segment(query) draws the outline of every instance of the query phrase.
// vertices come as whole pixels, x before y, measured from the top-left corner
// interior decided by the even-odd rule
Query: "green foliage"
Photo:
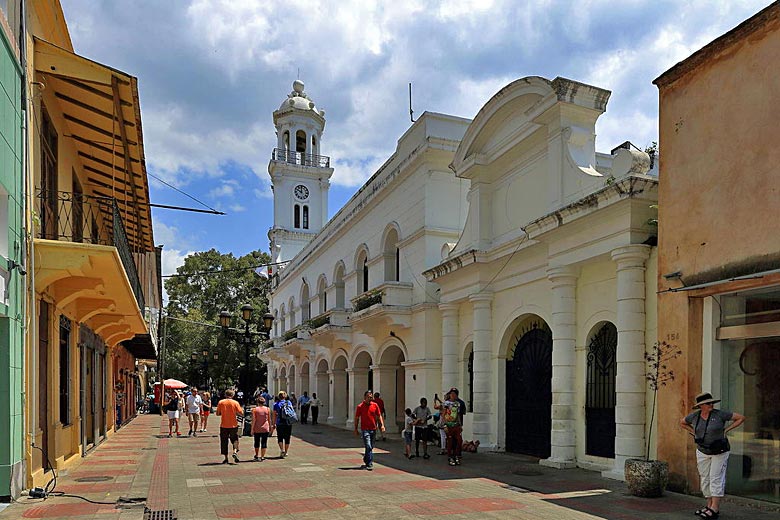
[[[306,326],[310,329],[316,329],[322,326],[330,323],[330,314],[324,314],[311,319],[306,322]]]
[[[219,326],[219,313],[226,309],[234,315],[232,327],[245,328],[240,316],[240,307],[247,302],[254,308],[250,330],[256,332],[262,316],[268,309],[268,282],[256,274],[253,267],[271,262],[267,253],[257,251],[238,257],[212,250],[190,254],[182,266],[177,269],[177,276],[166,279],[165,284],[169,299],[166,310],[171,319],[166,320],[166,350],[164,354],[165,378],[173,377],[189,383],[203,385],[205,381],[203,350],[208,350],[208,372],[215,385],[221,389],[239,382],[240,367],[245,363],[245,350],[240,338],[231,337],[224,334]],[[265,368],[256,357],[259,343],[256,338],[250,349],[250,377],[253,387],[265,381]],[[197,354],[197,360],[193,361],[190,356],[193,352]],[[213,352],[218,352],[219,359],[214,361]]]
[[[356,312],[371,307],[371,306],[382,302],[382,298],[383,292],[380,290],[372,290],[365,293],[358,298],[353,301],[353,311]]]
[[[297,337],[297,328],[295,328],[285,332],[282,336],[282,341],[284,341],[285,342]]]

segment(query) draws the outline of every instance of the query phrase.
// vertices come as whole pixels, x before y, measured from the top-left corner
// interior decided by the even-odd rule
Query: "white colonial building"
[[[291,167],[289,142],[282,136],[269,168],[274,185],[275,225],[269,234],[275,257],[290,263],[273,277],[272,311],[276,317],[273,347],[265,351],[271,389],[318,393],[330,424],[350,428],[354,409],[366,388],[382,391],[392,429],[403,423],[403,409],[456,385],[469,408],[463,438],[479,440],[484,448],[532,454],[555,467],[585,466],[620,478],[625,457],[643,455],[647,426],[644,346],[655,341],[655,209],[657,177],[649,174],[650,156],[625,144],[607,155],[595,151],[595,122],[605,110],[610,92],[570,80],[529,77],[512,82],[489,100],[473,121],[427,112],[399,139],[395,153],[329,222],[309,220],[308,230],[296,225],[296,208],[309,200],[310,208],[326,208],[329,161],[312,145],[301,146]],[[295,94],[304,95],[302,83],[274,116],[280,136],[303,134],[303,143],[315,136],[318,147],[325,120],[312,102],[298,103]]]

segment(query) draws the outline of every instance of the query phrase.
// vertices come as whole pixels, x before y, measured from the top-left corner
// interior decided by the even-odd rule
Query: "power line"
[[[211,207],[195,197],[183,191],[153,174],[147,171],[147,175],[155,179],[174,190],[184,195],[205,207],[214,212],[219,213],[217,210]]]

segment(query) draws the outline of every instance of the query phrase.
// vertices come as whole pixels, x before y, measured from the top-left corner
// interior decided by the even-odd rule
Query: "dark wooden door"
[[[38,425],[42,433],[41,446],[45,453],[42,462],[42,466],[45,472],[52,470],[48,461],[52,459],[49,453],[49,413],[48,382],[49,378],[48,371],[49,339],[49,326],[50,308],[47,302],[41,300],[39,303],[39,311],[38,334],[39,340],[38,353]]]
[[[588,345],[587,360],[586,408],[586,454],[611,458],[615,457],[615,441],[616,429],[615,420],[616,390],[615,386],[617,366],[616,356],[617,346],[617,329],[612,323],[606,323],[599,330]]]
[[[551,417],[552,393],[551,383],[552,375],[552,333],[544,322],[533,322],[515,342],[515,346],[506,362],[506,451],[546,458],[550,456]]]

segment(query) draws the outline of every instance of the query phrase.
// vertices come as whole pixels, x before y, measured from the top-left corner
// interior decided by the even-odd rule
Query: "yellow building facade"
[[[63,469],[87,454],[136,411],[126,392],[129,380],[136,381],[133,358],[155,358],[155,316],[160,306],[159,273],[159,251],[154,248],[137,83],[135,77],[75,54],[61,7],[57,0],[29,1],[27,14],[28,142],[27,206],[29,223],[28,328],[26,354],[26,461],[29,486],[46,484],[51,468]]]

